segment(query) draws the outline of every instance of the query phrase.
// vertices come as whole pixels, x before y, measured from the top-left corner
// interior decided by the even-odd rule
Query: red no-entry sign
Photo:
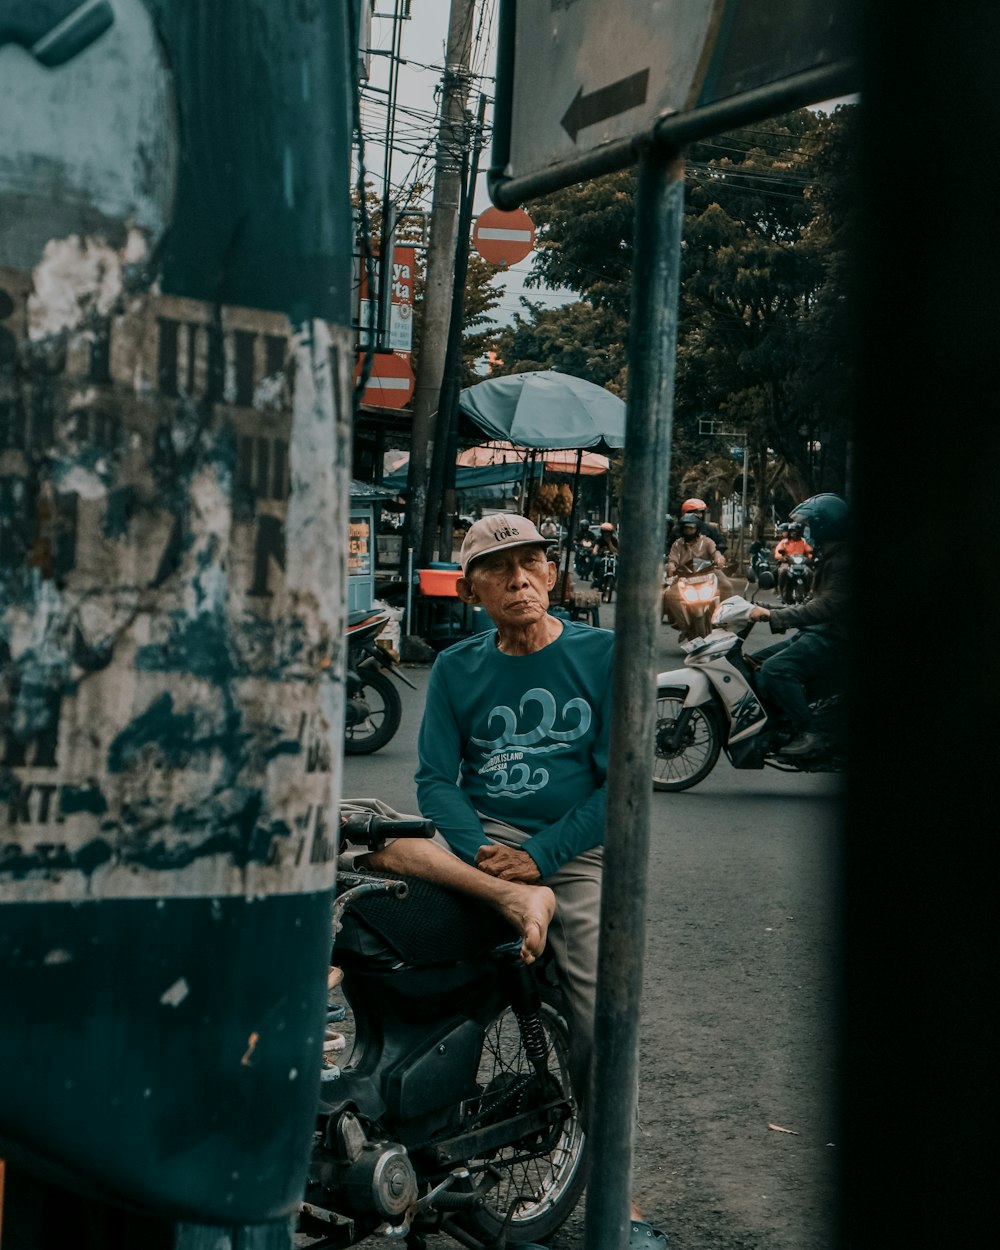
[[[517,263],[527,257],[533,248],[535,229],[530,217],[522,208],[505,212],[492,206],[479,215],[473,230],[473,244],[481,256],[489,263],[503,267]]]
[[[415,381],[408,354],[392,353],[375,353],[370,377],[362,394],[362,402],[372,406],[386,408],[402,408],[411,400],[414,391]],[[355,366],[354,377],[356,381],[360,374],[364,358],[361,353]]]

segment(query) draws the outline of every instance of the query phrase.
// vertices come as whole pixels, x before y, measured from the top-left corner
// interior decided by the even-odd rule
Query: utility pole
[[[462,155],[466,139],[466,112],[475,0],[451,0],[446,56],[427,259],[420,354],[414,392],[411,450],[407,479],[407,510],[403,533],[402,551],[413,548],[418,568],[432,559],[432,546],[426,543],[425,520],[428,504],[428,478],[436,431],[436,418],[447,349],[452,302],[454,262],[462,179]]]
[[[439,560],[451,561],[456,493],[455,489],[458,424],[458,400],[462,367],[462,343],[464,324],[465,290],[468,267],[472,215],[485,120],[486,96],[480,93],[477,118],[473,135],[471,156],[463,152],[459,223],[454,262],[453,292],[447,349],[439,402],[429,484],[429,501],[424,524],[424,546],[432,550],[440,528]]]

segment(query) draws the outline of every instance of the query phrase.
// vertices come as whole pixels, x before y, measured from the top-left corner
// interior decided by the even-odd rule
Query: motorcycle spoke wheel
[[[507,1244],[513,1247],[548,1237],[565,1222],[578,1202],[585,1185],[585,1137],[577,1111],[538,1143],[523,1142],[503,1149],[483,1160],[470,1161],[470,1168],[483,1167],[485,1206],[463,1220],[468,1230],[492,1243],[506,1225]],[[489,1027],[484,1042],[477,1080],[482,1089],[496,1091],[530,1079],[533,1073],[514,1012],[506,1009]],[[565,1096],[572,1094],[569,1060],[569,1039],[563,1018],[550,1007],[543,1005],[540,1014],[547,1044],[548,1072]],[[528,1110],[523,1103],[523,1093],[517,1109]],[[545,1099],[555,1095],[554,1089],[548,1092]]]
[[[714,710],[710,705],[700,705],[693,708],[680,744],[673,750],[668,743],[683,709],[684,691],[662,689],[657,692],[656,715],[656,743],[653,767],[653,786],[656,791],[677,792],[692,787],[704,779],[715,766],[721,749],[721,734]]]
[[[345,754],[363,754],[375,752],[388,743],[397,731],[401,720],[402,705],[399,693],[392,679],[380,671],[366,668],[361,670],[363,685],[359,695],[369,709],[369,714],[356,724],[345,727]]]

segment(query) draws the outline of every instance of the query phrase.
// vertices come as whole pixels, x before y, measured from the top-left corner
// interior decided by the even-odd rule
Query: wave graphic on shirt
[[[517,800],[528,797],[545,787],[548,783],[550,774],[547,769],[539,768],[532,771],[532,764],[520,762],[507,767],[491,767],[490,762],[480,770],[485,779],[487,792],[491,797]]]
[[[491,710],[487,719],[488,728],[492,730],[496,720],[503,728],[495,738],[472,738],[474,744],[492,752],[510,748],[524,749],[534,747],[546,740],[551,744],[565,744],[575,741],[587,733],[592,722],[592,710],[587,701],[579,697],[568,700],[559,714],[554,696],[548,689],[534,688],[523,694],[517,713],[507,705],[499,704]],[[577,722],[571,728],[556,729],[557,720],[566,726],[572,718]],[[522,720],[535,723],[533,729],[520,731]],[[540,715],[525,716],[526,709],[539,708]]]

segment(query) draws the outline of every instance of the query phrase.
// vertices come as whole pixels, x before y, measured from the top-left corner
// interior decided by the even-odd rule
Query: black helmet
[[[787,536],[797,535],[798,537],[802,536],[804,529],[802,522],[793,519],[788,525],[787,530]]]
[[[840,496],[832,493],[823,493],[811,497],[796,506],[790,515],[792,523],[800,523],[809,527],[811,540],[815,543],[845,539],[848,533],[848,506]]]
[[[682,534],[686,529],[691,528],[700,534],[702,529],[702,523],[700,518],[694,513],[688,513],[681,516],[679,523],[679,528]]]

